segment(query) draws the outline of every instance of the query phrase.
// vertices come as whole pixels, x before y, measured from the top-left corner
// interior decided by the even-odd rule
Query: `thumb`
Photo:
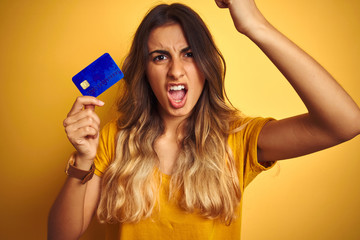
[[[84,109],[89,109],[94,111],[95,109],[95,105],[91,104],[87,105],[86,106],[85,104]]]

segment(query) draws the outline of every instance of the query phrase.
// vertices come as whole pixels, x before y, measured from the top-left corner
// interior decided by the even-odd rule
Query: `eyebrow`
[[[170,55],[168,51],[164,50],[155,50],[149,53],[149,55],[151,55],[154,53],[158,53],[161,54]],[[191,48],[192,47],[188,46],[186,47],[182,49],[181,49],[180,53],[188,52]]]

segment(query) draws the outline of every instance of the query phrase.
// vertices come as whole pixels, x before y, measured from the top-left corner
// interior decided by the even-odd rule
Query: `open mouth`
[[[185,103],[187,91],[186,86],[182,84],[178,84],[180,85],[171,85],[168,90],[168,95],[171,105],[176,108],[182,107]]]

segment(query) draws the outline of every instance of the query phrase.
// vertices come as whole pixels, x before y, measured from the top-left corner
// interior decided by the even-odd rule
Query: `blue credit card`
[[[98,96],[124,77],[124,75],[120,69],[108,53],[105,53],[100,57],[73,77],[72,80],[81,93],[84,95],[97,97]]]

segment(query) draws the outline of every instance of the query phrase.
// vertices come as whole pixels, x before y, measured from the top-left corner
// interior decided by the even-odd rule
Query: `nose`
[[[182,60],[178,58],[173,58],[170,64],[168,71],[168,76],[174,80],[177,80],[184,76],[185,72],[184,70],[184,66]]]

